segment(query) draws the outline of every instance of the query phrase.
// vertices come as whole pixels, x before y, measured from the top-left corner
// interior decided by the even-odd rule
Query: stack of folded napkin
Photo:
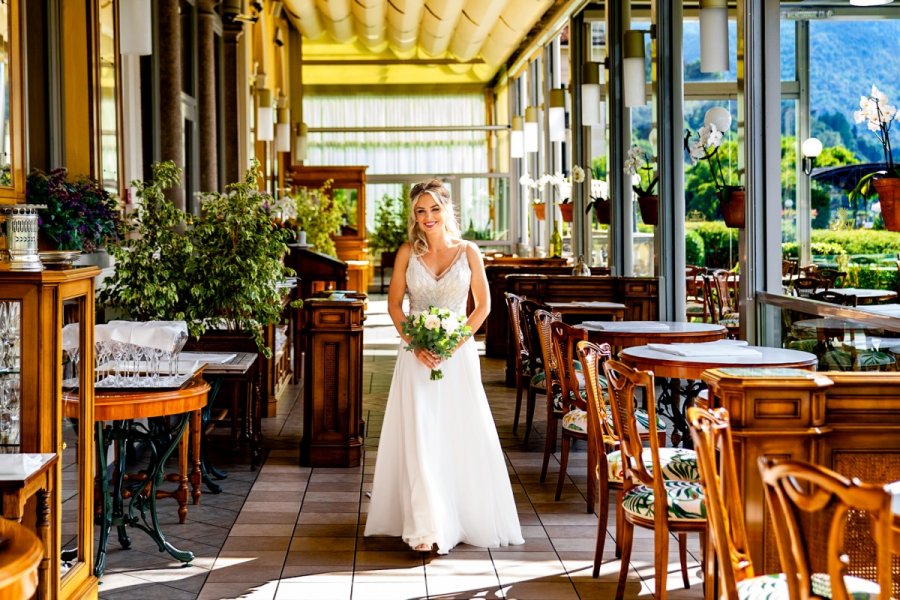
[[[714,342],[696,343],[683,343],[663,344],[653,343],[646,345],[649,349],[679,356],[690,357],[706,357],[729,358],[739,357],[746,358],[762,358],[762,353],[755,349],[747,347],[747,342],[742,340],[719,340]]]

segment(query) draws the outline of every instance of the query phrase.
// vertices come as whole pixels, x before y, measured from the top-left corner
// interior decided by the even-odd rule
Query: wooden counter
[[[779,558],[764,498],[763,486],[757,462],[759,456],[807,461],[871,483],[885,483],[900,479],[900,372],[828,372],[812,373],[799,370],[729,369],[708,370],[701,378],[709,387],[712,405],[726,407],[731,418],[739,483],[743,499],[748,540],[753,562],[762,573],[780,572]]]

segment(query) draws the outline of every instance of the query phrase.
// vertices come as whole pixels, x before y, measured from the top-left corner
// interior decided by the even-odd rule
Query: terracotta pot
[[[560,211],[562,216],[562,220],[566,222],[573,222],[573,212],[574,204],[570,202],[568,203],[563,203],[559,204]]]
[[[881,213],[884,223],[886,229],[890,231],[900,231],[900,178],[896,177],[881,177],[873,180],[873,184],[877,192],[881,209]]]
[[[732,186],[728,186],[718,192],[720,200],[720,206],[726,226],[733,228],[745,228],[745,209],[746,193],[743,187]]]
[[[545,204],[541,203],[535,203],[533,205],[536,218],[541,221],[545,220]]]
[[[658,195],[638,195],[638,201],[642,219],[644,224],[654,226],[658,225],[658,205],[659,199]]]
[[[594,203],[593,206],[594,213],[598,223],[607,225],[611,223],[610,201],[600,201]]]

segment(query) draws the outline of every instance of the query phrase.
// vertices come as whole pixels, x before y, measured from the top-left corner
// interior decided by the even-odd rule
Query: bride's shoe
[[[412,548],[413,550],[421,553],[430,553],[432,550],[432,544],[425,543],[421,543]]]

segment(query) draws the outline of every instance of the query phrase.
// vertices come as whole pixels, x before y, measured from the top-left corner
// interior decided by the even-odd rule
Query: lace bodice
[[[463,249],[448,269],[438,277],[432,274],[420,257],[414,255],[410,257],[406,273],[407,289],[410,300],[409,304],[411,312],[419,312],[427,309],[431,306],[447,308],[459,314],[464,315],[466,311],[471,279],[471,273],[468,263],[466,250]]]

